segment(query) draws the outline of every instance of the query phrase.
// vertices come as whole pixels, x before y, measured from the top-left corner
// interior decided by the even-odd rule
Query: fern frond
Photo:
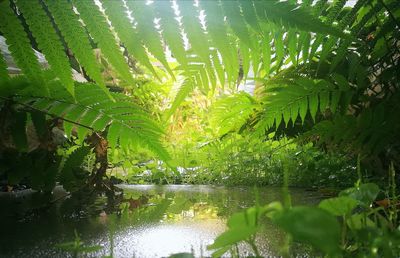
[[[190,1],[180,0],[178,2],[179,6],[182,17],[182,23],[184,30],[187,35],[190,44],[193,51],[201,60],[201,62],[205,64],[205,68],[210,77],[215,77],[212,66],[210,60],[210,52],[209,41],[207,36],[200,23],[199,15],[199,11],[194,5],[194,1]]]
[[[228,82],[235,82],[238,72],[239,67],[237,55],[236,45],[228,36],[228,31],[224,19],[224,17],[220,2],[216,1],[204,1],[200,3],[202,8],[204,8],[207,16],[206,17],[207,31],[214,45],[218,51],[221,55],[223,64],[225,68],[227,76]]]
[[[71,68],[63,46],[52,24],[50,19],[43,8],[41,4],[38,0],[20,0],[18,3],[18,7],[21,11],[37,43],[40,50],[45,56],[54,74],[54,77],[58,77],[69,92],[74,96],[74,83],[72,77]]]
[[[125,46],[130,54],[140,62],[143,65],[157,78],[161,80],[158,75],[150,61],[139,36],[135,30],[127,15],[128,15],[127,10],[124,5],[123,1],[106,0],[102,0],[102,6],[104,7],[106,15],[107,15],[111,22],[113,27],[121,41]]]
[[[243,15],[245,20],[250,26],[254,31],[259,33],[262,32],[261,26],[257,17],[257,13],[255,9],[255,7],[253,1],[241,0],[239,0],[239,3],[242,10]]]
[[[323,22],[309,12],[308,13],[308,9],[302,7],[291,3],[287,1],[254,1],[256,8],[262,10],[265,16],[259,17],[259,20],[264,22],[267,21],[274,23],[278,25],[282,25],[286,27],[286,29],[293,28],[309,32],[314,32],[320,34],[337,36],[338,37],[346,37],[346,35],[340,30],[332,26],[330,21]]]
[[[9,1],[1,1],[0,4],[0,30],[6,39],[6,42],[13,57],[17,65],[27,77],[32,81],[41,82],[39,85],[43,93],[48,93],[47,88],[45,84],[42,76],[42,72],[37,58],[32,48],[28,37],[24,30],[22,25],[18,18],[14,13]]]
[[[73,3],[77,9],[87,28],[90,34],[101,50],[102,54],[115,70],[129,84],[133,85],[136,83],[133,79],[132,75],[121,51],[116,41],[114,36],[111,32],[108,23],[96,4],[92,1],[79,1],[74,0]]]
[[[56,80],[51,87],[53,91],[49,97],[45,97],[40,95],[20,94],[13,98],[15,102],[25,107],[38,111],[63,119],[66,124],[71,123],[78,128],[83,128],[83,130],[78,130],[78,137],[82,139],[89,133],[93,131],[105,131],[108,127],[108,140],[111,147],[115,147],[119,145],[124,148],[128,148],[134,144],[141,144],[147,147],[162,159],[168,160],[169,156],[162,144],[160,139],[163,135],[163,131],[158,124],[151,119],[150,115],[141,108],[135,104],[126,96],[121,94],[113,93],[112,96],[115,102],[107,96],[101,88],[93,84],[77,84],[75,88],[76,96],[75,101],[72,97]]]
[[[159,32],[156,30],[154,22],[155,15],[151,7],[147,5],[145,1],[137,1],[127,0],[126,3],[132,13],[134,18],[137,23],[137,31],[139,36],[150,52],[160,61],[171,77],[175,79],[175,77],[166,59],[165,52],[161,43],[161,38]]]
[[[225,72],[223,68],[217,51],[215,50],[212,55],[212,59],[213,65],[217,74],[218,78],[220,82],[220,86],[221,84],[222,88],[224,88],[225,82]]]
[[[281,124],[282,120],[287,126],[290,120],[295,121],[299,116],[303,122],[308,112],[309,112],[314,121],[319,108],[322,112],[329,107],[333,111],[333,106],[336,109],[339,99],[330,95],[336,94],[341,91],[328,81],[322,80],[315,80],[302,78],[298,78],[293,81],[287,81],[286,86],[282,86],[283,81],[278,84],[278,86],[273,82],[266,91],[266,95],[262,100],[265,105],[264,114],[258,128],[262,131],[271,128],[275,125],[277,127]]]
[[[175,12],[170,1],[155,1],[153,4],[155,12],[160,19],[160,25],[162,32],[163,37],[168,45],[173,55],[180,64],[184,67],[186,66],[188,62],[186,56],[186,51],[184,47],[182,34],[181,33],[180,26],[176,18]]]
[[[224,97],[213,104],[211,108],[210,122],[212,126],[216,129],[219,135],[223,135],[231,131],[235,131],[240,129],[246,122],[249,119],[250,115],[254,113],[254,109],[258,107],[256,102],[248,93],[242,92],[237,94]]]
[[[0,83],[2,83],[8,80],[9,78],[8,70],[7,69],[7,65],[4,58],[3,54],[2,54],[0,50]]]
[[[232,30],[239,39],[241,41],[245,44],[246,44],[248,48],[252,49],[253,47],[253,43],[250,36],[248,29],[241,12],[240,7],[236,1],[221,1],[222,5],[222,7],[226,16],[226,18]]]
[[[81,146],[72,152],[66,159],[62,167],[60,167],[59,180],[60,182],[67,191],[71,191],[76,190],[82,185],[89,171],[83,171],[82,165],[85,159],[89,154],[92,149],[88,146]]]
[[[194,85],[192,80],[190,79],[185,79],[179,88],[179,89],[175,97],[170,109],[168,110],[166,115],[167,119],[174,113],[179,106],[185,99],[194,89]]]
[[[89,77],[92,79],[109,95],[108,90],[105,86],[105,84],[100,72],[100,67],[96,60],[94,53],[90,44],[88,36],[79,20],[77,15],[73,10],[73,6],[67,1],[61,1],[43,0],[53,17],[55,22],[68,46],[74,54],[74,55],[84,68]]]

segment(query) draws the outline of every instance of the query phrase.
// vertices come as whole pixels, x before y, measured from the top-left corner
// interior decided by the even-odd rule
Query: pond
[[[0,257],[67,257],[72,255],[56,245],[74,240],[76,231],[85,246],[100,246],[98,251],[86,254],[87,257],[99,257],[109,255],[116,257],[167,257],[172,254],[185,252],[192,253],[197,257],[210,256],[211,252],[206,248],[225,228],[226,219],[234,213],[254,205],[257,198],[260,204],[281,200],[281,189],[272,187],[255,188],[249,187],[232,187],[173,185],[162,186],[146,185],[120,185],[124,192],[117,204],[108,202],[104,196],[88,200],[84,195],[71,197],[59,200],[44,208],[39,205],[45,197],[30,193],[20,196],[0,195],[1,214],[0,219]],[[261,252],[265,256],[276,256],[283,241],[283,234],[266,220],[261,234],[256,239]],[[297,204],[315,204],[323,197],[318,193],[301,189],[291,189],[292,203]],[[238,247],[242,256],[251,255],[251,249],[244,244]],[[63,195],[61,190],[61,192],[51,198],[56,199]]]

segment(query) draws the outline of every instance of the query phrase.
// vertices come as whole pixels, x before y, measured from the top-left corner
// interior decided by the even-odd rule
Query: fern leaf
[[[266,105],[264,114],[259,126],[263,129],[270,128],[274,126],[278,127],[281,122],[282,118],[287,125],[290,120],[295,121],[299,115],[303,122],[304,122],[307,112],[309,112],[314,121],[320,105],[323,112],[327,106],[334,112],[332,107],[333,105],[337,106],[339,99],[330,99],[330,93],[341,91],[334,88],[334,85],[327,81],[323,80],[316,80],[301,78],[297,78],[292,81],[286,81],[286,86],[282,86],[283,81],[279,82],[279,86],[275,86],[275,81],[266,92],[268,94],[264,97],[263,101]]]
[[[227,20],[232,30],[239,39],[241,41],[245,44],[246,44],[248,48],[252,49],[253,47],[253,43],[251,40],[251,38],[248,30],[237,1],[221,1],[224,12],[227,18]]]
[[[80,1],[74,0],[73,3],[77,9],[87,28],[90,34],[101,50],[101,52],[107,60],[115,70],[128,84],[134,85],[135,83],[131,74],[128,66],[120,49],[118,44],[116,42],[114,35],[112,34],[105,18],[97,6],[93,1]]]
[[[43,8],[41,4],[38,0],[20,0],[18,3],[18,7],[21,11],[37,43],[39,48],[45,56],[54,74],[54,77],[58,77],[69,92],[74,96],[74,83],[72,77],[71,68],[63,46],[52,24],[50,19]]]
[[[282,32],[278,31],[280,32],[276,32],[274,38],[274,45],[276,56],[276,64],[279,68],[281,66],[281,62],[282,62],[285,56],[285,52],[283,40],[283,36]]]
[[[339,37],[348,37],[342,31],[332,26],[330,21],[323,22],[306,10],[309,10],[302,7],[291,3],[287,1],[278,1],[272,0],[270,1],[254,1],[257,9],[261,9],[264,13],[264,16],[258,18],[261,21],[267,21],[272,22],[278,25],[283,25],[289,28],[297,28],[304,31],[327,35],[331,35]]]
[[[212,68],[210,60],[210,53],[208,41],[207,37],[200,23],[199,14],[197,8],[193,5],[194,3],[193,1],[180,0],[178,3],[182,17],[182,21],[183,27],[187,35],[190,44],[194,52],[201,60],[206,66],[207,72],[212,74]]]
[[[8,80],[9,78],[7,67],[7,65],[4,59],[4,57],[2,53],[1,52],[0,50],[0,83],[2,83]]]
[[[134,1],[130,0],[126,2],[128,6],[133,13],[134,18],[137,22],[137,30],[139,36],[147,47],[150,52],[162,63],[164,67],[171,76],[171,77],[175,79],[175,77],[167,61],[165,56],[165,52],[161,43],[161,38],[159,32],[155,29],[154,18],[155,18],[154,13],[150,6],[144,1]]]
[[[153,75],[161,81],[158,75],[150,61],[146,52],[143,46],[139,36],[135,30],[134,30],[133,26],[129,20],[127,10],[124,5],[123,1],[107,0],[102,0],[102,5],[105,9],[106,14],[110,20],[121,41],[125,46],[130,54],[134,56],[138,61],[153,73]]]
[[[261,52],[259,40],[258,40],[256,36],[253,44],[253,48],[251,50],[251,57],[253,72],[254,76],[256,77],[258,76],[258,72],[260,68],[261,58]]]
[[[59,179],[64,188],[69,191],[77,190],[84,182],[85,176],[89,173],[81,168],[81,167],[85,159],[89,154],[92,149],[88,146],[81,146],[72,152],[66,159],[60,171]]]
[[[201,79],[203,83],[202,84],[202,89],[199,90],[201,90],[205,93],[208,93],[210,89],[209,88],[209,79],[207,75],[207,72],[206,74],[204,67],[203,69],[201,64],[200,67],[201,65],[200,69],[198,69]]]
[[[225,82],[225,73],[222,66],[221,62],[219,58],[218,53],[219,52],[215,51],[212,56],[213,65],[215,69],[219,80],[222,87],[223,89]]]
[[[40,67],[36,56],[32,48],[29,40],[27,36],[21,23],[18,18],[14,13],[10,5],[10,1],[1,1],[0,4],[0,30],[6,39],[6,42],[11,53],[17,65],[22,71],[30,81],[41,82],[37,84],[42,88],[40,90],[45,94],[49,94],[46,86],[43,82],[42,72]]]
[[[297,63],[297,35],[295,31],[293,30],[289,30],[287,38],[288,42],[288,50],[289,54],[292,64],[296,65]]]
[[[269,33],[266,33],[262,42],[262,51],[263,65],[265,73],[268,77],[270,71],[271,61],[271,38]]]
[[[162,144],[160,139],[163,134],[163,130],[156,124],[146,112],[136,105],[126,96],[119,94],[113,93],[112,98],[116,100],[115,102],[104,93],[100,87],[92,84],[77,84],[75,89],[76,95],[76,100],[75,102],[67,92],[62,93],[63,89],[62,86],[54,82],[53,89],[58,88],[58,95],[53,95],[49,97],[37,96],[21,96],[14,99],[19,103],[38,111],[57,117],[68,119],[68,122],[76,124],[78,128],[78,136],[82,138],[88,133],[92,131],[103,131],[107,128],[109,129],[108,133],[114,141],[108,143],[114,147],[118,145],[118,140],[123,146],[121,147],[127,148],[134,143],[139,143],[147,147],[163,159],[168,160],[169,156]]]
[[[207,31],[211,38],[212,42],[221,55],[222,61],[226,71],[228,82],[235,82],[238,72],[239,66],[236,51],[236,46],[233,45],[232,40],[228,37],[228,33],[227,28],[225,24],[224,17],[220,3],[221,2],[215,1],[204,1],[200,3],[202,8],[205,10],[206,16]]]
[[[309,54],[311,41],[311,35],[309,33],[305,33],[304,39],[304,40],[300,42],[302,42],[301,47],[302,58],[304,63],[306,63],[309,58]]]
[[[28,148],[28,142],[26,133],[27,113],[23,112],[15,112],[13,115],[14,120],[11,126],[11,134],[15,145],[19,151],[26,151]]]
[[[257,18],[257,14],[255,9],[253,1],[243,0],[239,0],[239,4],[240,4],[245,21],[252,27],[255,32],[260,33],[261,33],[262,30],[260,26],[259,22]]]
[[[332,47],[336,41],[336,38],[332,37],[328,39],[328,43],[324,44],[323,43],[324,37],[325,36],[319,35],[318,35],[316,39],[313,43],[311,49],[309,56],[310,61],[314,56],[318,49],[320,48],[321,44],[323,44],[323,45],[323,49],[322,53],[323,55],[321,59],[320,64],[326,59],[326,56],[330,51]],[[328,9],[328,13],[326,19],[325,19],[327,24],[332,24],[335,19],[338,15],[344,6],[347,0],[338,0],[333,3],[333,6]],[[336,36],[340,37],[341,36],[335,35]]]
[[[210,122],[213,127],[217,129],[218,135],[223,135],[231,131],[239,130],[246,122],[254,111],[257,106],[256,102],[248,93],[242,92],[237,94],[225,97],[215,102],[211,108],[211,113]]]
[[[72,51],[77,59],[85,69],[88,76],[92,79],[110,96],[104,82],[100,72],[100,68],[97,62],[86,32],[73,10],[73,6],[67,1],[60,1],[44,0],[53,17],[55,22],[68,46]]]
[[[185,67],[187,63],[186,53],[183,42],[183,38],[180,30],[180,26],[178,22],[173,8],[172,7],[172,2],[168,1],[155,1],[153,4],[157,16],[161,18],[160,25],[162,32],[163,37],[168,45],[172,53],[179,63]]]
[[[241,64],[243,71],[243,76],[244,80],[247,76],[250,69],[250,65],[251,61],[250,56],[250,52],[248,46],[242,42],[239,42],[240,52]],[[236,83],[238,84],[241,82],[239,81]],[[241,79],[243,79],[242,78],[238,78]]]
[[[189,78],[188,78],[184,80],[179,89],[176,95],[171,107],[168,111],[166,115],[167,119],[174,113],[179,106],[192,91],[193,91],[194,87],[192,80]]]

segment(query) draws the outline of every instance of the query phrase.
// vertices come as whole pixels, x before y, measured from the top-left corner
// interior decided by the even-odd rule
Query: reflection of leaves
[[[343,216],[350,213],[357,205],[357,201],[351,198],[344,196],[340,197],[339,197],[327,199],[322,201],[319,205],[320,208],[325,210],[336,216]]]
[[[360,203],[366,205],[364,206],[369,206],[376,198],[379,192],[379,188],[376,184],[372,183],[366,183],[368,184],[363,184],[357,187],[350,188],[340,192],[339,196],[347,196],[354,199],[359,201]]]
[[[98,245],[92,246],[85,246],[83,242],[81,240],[76,230],[74,230],[75,237],[74,241],[57,244],[56,247],[68,252],[72,252],[74,255],[74,257],[76,257],[78,253],[87,253],[94,252],[98,251],[102,249],[102,247]]]
[[[212,245],[210,245],[206,248],[209,250],[214,249],[219,249],[212,255],[216,256],[217,254],[221,255],[227,251],[228,251],[230,246],[234,245],[242,241],[247,241],[257,232],[258,226],[258,221],[261,214],[263,210],[258,207],[252,207],[243,212],[233,214],[228,220],[227,224],[229,229],[217,237]]]
[[[178,214],[182,212],[184,210],[189,210],[193,205],[193,203],[191,201],[186,198],[182,196],[179,196],[175,198],[173,204],[168,208],[168,212]]]
[[[329,254],[334,254],[339,252],[340,227],[338,222],[335,217],[320,208],[299,206],[276,214],[273,218],[273,221],[284,230],[292,235],[293,239],[300,242],[308,243],[321,250]]]

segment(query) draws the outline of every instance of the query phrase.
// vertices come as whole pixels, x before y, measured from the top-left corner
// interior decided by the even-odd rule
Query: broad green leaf
[[[340,253],[340,226],[336,218],[326,211],[319,208],[298,206],[288,210],[278,213],[273,218],[273,222],[290,234],[294,240],[299,242],[308,243],[320,250],[332,255]]]
[[[341,197],[331,198],[321,201],[319,205],[319,208],[326,210],[332,214],[336,216],[343,216],[351,213],[352,210],[357,206],[358,202],[352,198],[343,196]]]
[[[257,228],[255,227],[248,227],[245,226],[241,227],[237,227],[228,230],[223,233],[216,238],[213,244],[207,246],[208,251],[209,250],[221,248],[233,245],[242,241],[244,241],[248,239],[257,232]]]
[[[368,206],[375,200],[377,196],[380,191],[379,187],[376,184],[372,183],[367,183],[365,184],[361,184],[360,186],[347,189],[339,193],[339,197],[346,196],[352,198],[358,201],[366,206]]]

